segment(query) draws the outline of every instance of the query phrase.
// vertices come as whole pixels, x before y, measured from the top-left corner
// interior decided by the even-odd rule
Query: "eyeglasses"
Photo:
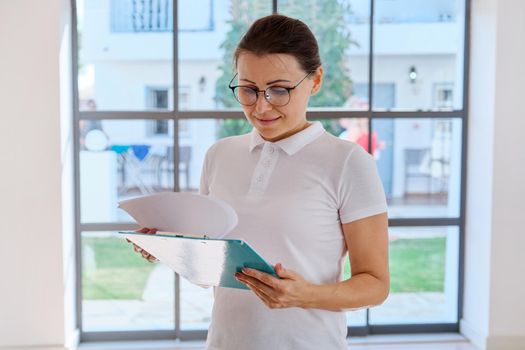
[[[306,76],[301,79],[295,86],[291,87],[272,86],[264,90],[259,90],[253,87],[240,85],[235,87],[231,85],[233,81],[238,74],[236,73],[230,82],[229,87],[238,102],[242,105],[247,106],[251,106],[256,104],[260,92],[263,92],[265,100],[270,104],[277,107],[281,107],[287,105],[290,100],[290,92],[302,83],[312,72],[309,72]]]

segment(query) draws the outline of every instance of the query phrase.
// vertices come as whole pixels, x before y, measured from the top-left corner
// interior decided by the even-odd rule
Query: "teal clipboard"
[[[237,281],[234,275],[244,267],[256,269],[279,278],[273,267],[262,258],[247,242],[237,239],[220,239],[170,234],[147,234],[130,231],[121,231],[120,234],[148,252],[183,277],[195,284],[206,286],[218,286],[230,288],[249,289],[245,285]]]

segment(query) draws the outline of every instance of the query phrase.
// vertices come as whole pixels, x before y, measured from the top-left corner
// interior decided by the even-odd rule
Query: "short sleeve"
[[[382,183],[378,174],[375,162],[371,155],[365,151],[362,147],[357,146],[351,151],[344,164],[340,180],[338,193],[339,203],[339,213],[340,219],[343,224],[382,213],[387,212],[387,205]]]

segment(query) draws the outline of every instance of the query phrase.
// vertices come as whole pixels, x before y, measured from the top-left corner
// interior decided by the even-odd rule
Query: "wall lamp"
[[[409,72],[409,78],[411,83],[415,83],[417,78],[417,73],[416,68],[415,66],[411,66]]]

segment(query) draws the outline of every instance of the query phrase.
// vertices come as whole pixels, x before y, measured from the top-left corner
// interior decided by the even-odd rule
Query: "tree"
[[[216,82],[215,91],[215,97],[218,104],[224,108],[234,108],[240,106],[227,86],[234,75],[233,55],[236,48],[243,35],[248,29],[252,22],[261,17],[268,15],[272,9],[268,6],[270,2],[261,1],[231,0],[230,8],[231,18],[227,23],[231,26],[224,41],[220,47],[223,51],[223,57],[222,62],[219,66],[219,70],[223,73]]]
[[[351,13],[350,0],[283,0],[278,3],[278,12],[301,20],[308,25],[318,40],[321,59],[325,73],[323,87],[320,92],[310,99],[309,107],[342,107],[351,95],[351,81],[347,67],[346,54],[351,45],[357,45],[352,39],[347,24]],[[222,64],[218,67],[222,73],[216,84],[216,98],[219,105],[230,109],[239,105],[227,87],[234,74],[232,58],[237,44],[253,20],[266,14],[260,1],[232,0],[230,9],[232,16],[229,22],[231,27],[221,48],[224,52]],[[330,120],[321,120],[327,132],[337,135],[343,130],[338,123]],[[245,129],[240,125],[236,128],[229,125],[228,129]],[[230,135],[223,130],[219,130],[220,135]],[[234,123],[244,123],[237,119]]]

